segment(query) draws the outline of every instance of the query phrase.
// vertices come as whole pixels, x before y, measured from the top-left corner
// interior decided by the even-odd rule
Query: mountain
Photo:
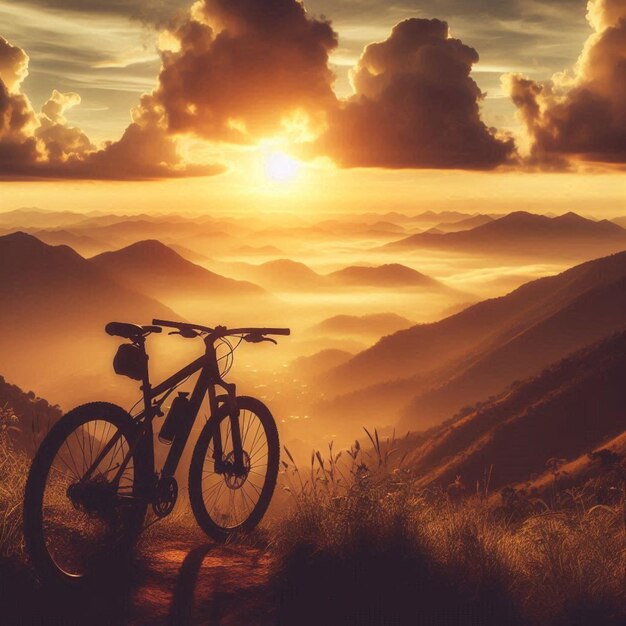
[[[283,254],[281,250],[274,246],[269,245],[263,246],[257,246],[245,245],[237,248],[236,253],[241,255],[252,256],[279,256]]]
[[[212,259],[206,256],[188,248],[184,246],[176,244],[169,244],[168,247],[173,250],[182,257],[187,260],[197,265],[197,264],[206,265],[211,263]]]
[[[446,211],[436,212],[431,210],[416,215],[411,218],[411,221],[421,222],[442,223],[447,223],[456,222],[471,217],[471,214],[455,211]]]
[[[626,329],[626,276],[617,281],[589,290],[558,311],[523,329],[499,344],[488,348],[481,353],[468,358],[460,371],[452,374],[449,379],[436,388],[417,395],[405,410],[403,423],[421,427],[440,422],[460,409],[499,392],[514,381],[533,375],[551,363],[614,332]]]
[[[619,226],[623,228],[626,228],[626,216],[621,217],[613,218],[611,221]]]
[[[322,350],[312,355],[299,357],[290,363],[290,371],[296,376],[306,379],[314,378],[331,367],[336,366],[348,360],[353,354],[344,350],[330,348]]]
[[[462,370],[468,360],[504,345],[540,322],[547,320],[585,294],[595,289],[614,284],[615,298],[620,295],[619,281],[626,276],[626,252],[583,263],[557,275],[529,282],[503,297],[490,299],[471,306],[456,314],[434,323],[417,325],[380,340],[376,345],[357,355],[346,364],[328,373],[328,381],[341,380],[341,393],[389,381],[417,376],[435,376],[436,380],[441,381],[441,375],[450,376],[450,367]],[[613,319],[619,319],[619,309],[615,308]],[[572,341],[575,341],[576,328],[572,328]]]
[[[443,222],[428,230],[429,233],[437,232],[442,233],[458,232],[468,230],[490,223],[495,220],[492,216],[479,214],[458,221],[450,222]]]
[[[89,260],[92,264],[118,282],[143,293],[157,297],[192,295],[198,297],[203,295],[207,298],[248,296],[265,294],[261,288],[248,282],[238,281],[213,273],[187,260],[172,249],[156,240],[147,240],[135,243],[116,251],[103,253]]]
[[[104,332],[105,323],[113,320],[148,323],[155,317],[176,320],[177,313],[159,302],[118,283],[92,263],[67,246],[49,246],[23,231],[0,237],[0,371],[21,386],[34,387],[51,399],[58,399],[62,380],[74,391],[80,391],[79,378],[110,369],[111,340]]]
[[[20,228],[56,228],[76,223],[85,219],[85,214],[68,211],[51,211],[40,209],[36,207],[26,207],[0,213],[0,226],[5,226],[13,230]]]
[[[319,288],[323,283],[323,277],[303,263],[287,259],[278,259],[258,265],[239,265],[242,269],[242,275],[270,289],[285,290],[285,291],[315,289]]]
[[[345,286],[374,287],[418,287],[436,289],[445,288],[440,282],[413,269],[400,264],[387,264],[376,267],[360,266],[352,266],[327,274],[328,279],[338,284]]]
[[[626,405],[626,333],[620,333],[579,351],[557,362],[535,377],[524,380],[500,396],[431,431],[409,450],[404,463],[415,471],[420,485],[436,483],[445,487],[459,477],[472,491],[476,483],[484,480],[486,473],[490,473],[490,489],[497,490],[506,485],[527,481],[532,475],[545,473],[547,461],[551,459],[575,460],[599,447],[623,437],[625,430],[624,412]]]
[[[443,234],[421,233],[384,245],[381,250],[432,248],[475,251],[508,255],[526,256],[539,253],[553,257],[578,256],[582,257],[592,254],[615,252],[626,248],[626,230],[614,223],[607,220],[593,221],[571,212],[557,217],[550,217],[518,211],[468,230]]]
[[[448,291],[453,291],[436,280],[408,267],[398,264],[392,264],[377,266],[351,266],[326,274],[319,274],[303,263],[287,259],[277,259],[258,265],[240,263],[232,264],[232,272],[239,276],[255,282],[271,290],[288,291],[316,291],[322,289],[335,289],[339,287],[370,287],[393,288],[416,287]],[[226,263],[221,266],[227,268]]]
[[[372,314],[360,316],[348,315],[338,315],[324,320],[310,329],[318,333],[326,333],[344,335],[362,335],[375,336],[379,337],[385,335],[410,327],[414,324],[408,319],[393,313],[383,313],[379,314]]]
[[[30,233],[45,243],[56,246],[61,245],[65,245],[70,247],[83,256],[92,256],[107,249],[106,244],[90,236],[76,233],[70,230],[64,229],[43,229],[30,231]]]

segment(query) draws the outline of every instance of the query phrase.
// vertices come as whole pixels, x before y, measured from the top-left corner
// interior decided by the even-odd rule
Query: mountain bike
[[[236,387],[223,379],[232,364],[234,350],[243,342],[275,342],[270,335],[290,335],[289,328],[212,328],[200,325],[156,319],[149,325],[110,322],[105,330],[109,334],[129,341],[119,346],[113,362],[115,372],[141,382],[143,408],[135,416],[112,403],[94,402],[72,409],[55,424],[40,445],[29,472],[24,499],[24,534],[29,557],[42,578],[78,583],[103,571],[113,555],[127,552],[143,527],[148,505],[159,519],[172,512],[179,492],[174,475],[205,397],[209,397],[209,417],[201,430],[191,456],[188,479],[189,500],[196,521],[208,536],[223,543],[237,533],[251,530],[260,522],[268,507],[275,487],[279,464],[279,439],[275,420],[267,407],[255,398],[236,395]],[[205,347],[204,354],[156,386],[150,386],[146,337],[165,328],[187,339],[202,338]],[[160,473],[155,473],[154,419],[164,416],[164,402],[195,373],[198,377],[191,394],[178,391],[157,434],[160,441],[170,447]],[[227,347],[227,354],[218,358],[218,347]],[[225,372],[219,372],[221,359],[226,359]]]

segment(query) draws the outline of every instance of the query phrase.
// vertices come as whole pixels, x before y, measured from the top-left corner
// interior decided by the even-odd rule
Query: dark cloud
[[[540,83],[516,74],[507,77],[506,82],[511,97],[528,132],[530,143],[530,162],[549,166],[571,157],[578,157],[584,160],[609,163],[626,163],[626,0],[591,0],[588,4],[588,18],[595,31],[589,38],[577,63],[574,76],[561,75],[546,83]]]
[[[261,137],[271,136],[284,129],[286,120],[299,118],[314,126],[322,122],[325,111],[336,100],[332,90],[333,75],[328,66],[328,54],[336,45],[336,36],[328,22],[309,18],[303,6],[295,0],[205,0],[194,4],[193,16],[173,33],[180,49],[162,53],[163,66],[154,98],[164,109],[169,129],[173,132],[190,132],[206,138],[237,143],[246,143]]]
[[[483,96],[470,75],[472,65],[478,61],[478,53],[457,39],[448,38],[448,24],[438,20],[410,19],[396,25],[387,41],[366,46],[353,75],[355,94],[351,99],[335,108],[330,116],[328,129],[316,144],[316,151],[332,156],[340,165],[349,167],[426,168],[449,168],[490,169],[506,161],[514,148],[510,139],[500,139],[480,120],[479,103]]]
[[[219,166],[196,166],[185,164],[178,154],[175,142],[161,123],[162,114],[158,112],[149,96],[144,97],[134,114],[134,119],[119,141],[107,143],[103,149],[98,151],[81,129],[68,125],[64,112],[80,103],[80,96],[75,93],[62,93],[55,90],[37,115],[26,96],[19,91],[22,80],[27,76],[28,58],[25,53],[0,37],[0,178],[6,180],[24,178],[118,179],[123,180],[175,177],[216,174],[224,169]]]

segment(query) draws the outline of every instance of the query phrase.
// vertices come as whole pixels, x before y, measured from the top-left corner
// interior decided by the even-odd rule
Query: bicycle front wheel
[[[124,554],[140,528],[146,511],[147,501],[141,497],[139,485],[147,485],[150,478],[149,458],[136,443],[138,431],[130,416],[121,408],[108,403],[96,402],[78,407],[61,418],[52,428],[42,443],[34,459],[26,484],[24,506],[24,530],[26,545],[30,558],[41,577],[53,581],[77,583],[104,568],[116,554]]]
[[[279,465],[279,438],[275,422],[268,408],[262,402],[250,397],[239,397],[237,401],[240,412],[239,420],[244,462],[243,472],[235,473],[233,469],[234,450],[230,416],[225,406],[207,421],[199,437],[193,452],[189,473],[189,494],[191,506],[197,522],[207,535],[218,541],[225,541],[235,533],[251,531],[261,520],[269,505],[275,488]],[[220,428],[225,469],[218,474],[215,469],[213,432],[216,427]]]

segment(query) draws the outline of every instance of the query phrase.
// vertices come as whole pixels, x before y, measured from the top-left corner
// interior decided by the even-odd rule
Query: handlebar
[[[256,336],[265,335],[279,335],[286,336],[290,335],[290,328],[238,328],[230,329],[223,327],[210,328],[210,327],[182,322],[177,322],[165,320],[155,319],[151,322],[156,326],[172,328],[179,330],[190,330],[209,333],[215,337],[222,337],[230,335],[248,334]]]

